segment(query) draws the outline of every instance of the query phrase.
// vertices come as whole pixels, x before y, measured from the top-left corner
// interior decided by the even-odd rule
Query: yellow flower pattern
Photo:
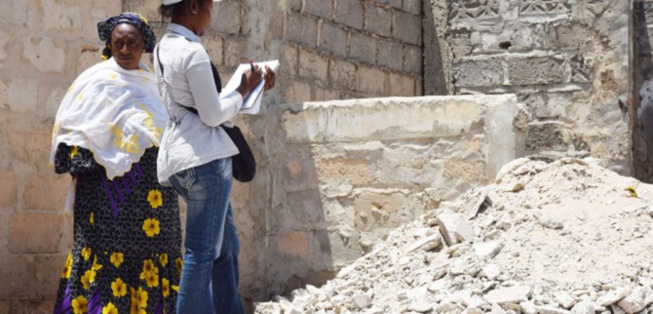
[[[79,150],[78,146],[73,146],[70,153],[70,158],[72,159],[77,156],[79,155]]]
[[[126,295],[127,291],[127,285],[123,282],[121,278],[117,278],[114,282],[111,283],[111,287],[113,294],[114,297],[122,297]]]
[[[90,224],[93,225],[94,225],[94,214],[95,213],[91,212],[89,219]]]
[[[81,255],[83,256],[84,260],[89,260],[91,255],[91,249],[86,247],[81,249]]]
[[[73,299],[71,303],[73,310],[73,314],[78,314],[87,313],[88,309],[88,303],[87,299],[83,296],[78,296],[77,298]]]
[[[162,293],[163,297],[168,297],[170,293],[170,287],[169,280],[165,278],[162,278],[161,285]]]
[[[168,263],[168,254],[164,253],[159,256],[159,261],[162,267],[166,267],[166,266]]]
[[[113,303],[109,302],[106,306],[104,306],[102,310],[102,314],[119,314],[118,310]]]
[[[96,271],[92,270],[89,270],[84,273],[84,274],[80,279],[83,285],[84,290],[88,290],[90,286],[95,280],[96,275]]]
[[[148,237],[154,237],[154,236],[159,234],[160,232],[160,224],[158,220],[156,219],[149,219],[149,218],[144,221],[142,229],[145,231]]]
[[[73,260],[72,259],[72,255],[73,254],[69,253],[63,271],[62,269],[61,278],[69,279],[71,273]]]
[[[134,134],[130,136],[125,135],[120,127],[114,124],[111,128],[111,131],[114,136],[114,146],[121,151],[126,153],[135,154],[139,152],[140,145],[139,144],[139,138],[138,134]]]
[[[175,261],[176,267],[180,277],[181,277],[181,275],[183,264],[183,260],[181,258],[177,258]]]
[[[161,191],[154,189],[156,190],[151,190],[149,191],[147,199],[150,205],[153,209],[155,209],[163,205],[163,200]]]
[[[123,253],[117,252],[116,252],[112,254],[110,258],[110,262],[117,268],[124,262],[124,258]]]
[[[147,308],[148,297],[148,293],[147,291],[142,289],[142,287],[139,287],[138,290],[133,289],[135,288],[131,288],[130,287],[132,307],[135,303],[139,309]]]
[[[98,271],[98,270],[102,269],[103,265],[100,265],[97,260],[97,256],[95,256],[94,259],[94,261],[91,269],[94,271]]]

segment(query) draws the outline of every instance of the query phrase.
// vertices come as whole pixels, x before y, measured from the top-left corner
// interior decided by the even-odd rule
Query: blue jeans
[[[184,262],[182,270],[176,310],[180,314],[220,313],[218,314],[244,313],[238,289],[238,279],[239,275],[238,262],[239,244],[230,201],[232,182],[232,162],[230,157],[216,160],[200,166],[179,172],[169,179],[177,192],[184,198],[188,205],[187,214]]]

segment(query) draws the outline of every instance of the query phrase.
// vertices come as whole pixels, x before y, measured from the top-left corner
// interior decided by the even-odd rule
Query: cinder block
[[[350,62],[344,60],[338,59],[333,59],[330,63],[330,67],[329,71],[331,82],[337,85],[342,88],[353,89],[356,83],[356,78],[357,66]]]
[[[311,17],[304,16],[298,13],[290,12],[288,16],[286,35],[289,41],[305,45],[312,48],[316,46],[317,42],[317,36],[318,32],[317,25],[317,20]]]
[[[510,81],[510,85],[529,85],[552,84],[563,83],[564,65],[564,61],[562,58],[550,57],[533,57],[531,58],[516,58],[508,60],[508,76]]]
[[[362,1],[358,0],[338,0],[336,10],[336,20],[337,22],[356,29],[362,30],[364,25],[364,11]]]
[[[323,56],[315,52],[303,49],[299,49],[299,76],[318,80],[326,83],[328,80],[328,76],[329,60]]]
[[[43,98],[40,92],[42,83],[34,79],[19,79],[17,78],[10,81],[7,87],[8,100],[8,106],[11,111],[17,113],[28,113],[37,111],[39,105],[42,102]]]
[[[454,64],[453,69],[453,75],[457,87],[468,87],[491,86],[500,86],[503,81],[503,59],[490,59],[488,60],[476,60],[464,61]]]
[[[24,192],[23,198],[26,209],[46,210],[55,211],[63,211],[65,204],[67,192],[71,179],[70,175],[60,175],[51,174],[47,175],[33,175],[29,180]]]
[[[17,201],[17,185],[16,174],[13,172],[0,172],[0,208],[10,208],[15,206]]]
[[[366,63],[372,65],[376,64],[377,40],[370,36],[357,32],[352,32],[351,37],[348,56],[352,59],[358,60]]]
[[[307,233],[298,231],[299,232],[293,232],[282,236],[277,239],[277,248],[280,253],[290,255],[302,259],[308,258],[308,242],[309,238]]]
[[[329,20],[333,20],[333,12],[334,0],[321,0],[319,1],[307,1],[305,4],[304,12],[311,15]]]
[[[394,25],[393,30],[393,37],[398,40],[406,42],[415,45],[420,44],[422,31],[421,26],[421,21],[420,17],[408,13],[400,12],[395,12],[393,20]]]
[[[11,37],[11,35],[4,29],[0,29],[0,61],[2,61],[6,59],[8,55],[6,44],[10,41]],[[1,64],[0,62],[0,69],[6,68],[5,67],[5,65],[3,61]]]
[[[404,53],[405,58],[404,61],[404,71],[412,73],[421,75],[423,72],[424,61],[423,60],[423,52],[421,48],[417,46],[407,45],[409,46],[405,46]]]
[[[320,30],[319,41],[318,45],[320,49],[331,53],[338,56],[346,56],[347,40],[347,32],[339,26],[327,23],[323,23]]]
[[[392,19],[392,15],[391,11],[385,8],[378,6],[371,2],[365,2],[365,30],[386,37],[391,37]]]
[[[311,97],[311,88],[309,84],[305,81],[300,81],[292,80],[288,82],[288,86],[284,86],[284,98],[287,102],[292,103],[296,103],[308,101],[312,100]]]
[[[63,233],[63,214],[25,213],[16,213],[11,215],[10,222],[9,252],[17,254],[24,253],[57,253],[58,249]]]
[[[390,85],[389,83],[390,91],[389,96],[406,96],[410,97],[415,96],[415,79],[410,76],[389,73],[389,77]]]
[[[231,1],[223,1],[213,5],[213,16],[211,26],[212,30],[228,34],[239,34],[243,23],[241,16],[242,13],[241,2]]]
[[[378,48],[378,53],[377,64],[381,66],[389,68],[393,70],[399,71],[403,70],[403,59],[404,51],[403,46],[401,43],[393,41],[379,41]]]
[[[357,90],[361,92],[375,96],[386,96],[387,91],[386,84],[388,80],[388,75],[385,71],[374,68],[360,66],[357,72]]]
[[[37,291],[33,291],[33,296],[46,297],[52,296],[54,292],[56,292],[61,278],[60,275],[68,255],[68,253],[64,254],[56,255],[37,255],[33,262],[35,270]]]
[[[247,40],[239,38],[237,39],[232,38],[223,41],[224,57],[224,65],[229,68],[235,68],[241,63],[243,63],[243,55],[246,50]]]
[[[340,98],[340,91],[336,89],[336,90],[333,89],[323,88],[319,86],[315,85],[313,88],[314,95],[313,100],[316,101],[324,101],[339,100]]]
[[[26,37],[22,38],[23,52],[23,57],[31,62],[32,65],[40,72],[46,72],[63,73],[66,68],[66,43],[60,40],[55,40],[45,37]]]
[[[281,52],[280,61],[283,66],[280,69],[281,73],[290,74],[288,75],[294,76],[298,75],[299,60],[298,53],[298,49],[296,46],[288,44],[282,44],[281,48]]]
[[[33,293],[36,288],[36,276],[30,261],[28,258],[18,255],[0,255],[0,276],[3,280],[3,284],[0,287],[0,298],[4,299],[20,297],[33,296]],[[24,241],[29,238],[23,238],[22,240]]]
[[[156,21],[160,21],[162,17],[159,12],[159,8],[161,4],[161,1],[154,1],[150,0],[146,1],[140,0],[125,0],[122,8],[126,11],[136,12],[144,17],[151,23]]]
[[[40,171],[51,171],[51,169],[48,165],[48,163],[52,137],[52,130],[48,129],[35,129],[33,130],[8,132],[8,137],[10,149],[11,157],[16,160],[20,161],[34,167]]]

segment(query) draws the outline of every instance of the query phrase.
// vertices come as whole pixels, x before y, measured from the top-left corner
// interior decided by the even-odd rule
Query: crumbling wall
[[[441,45],[447,47],[453,65],[448,73],[456,94],[488,94],[515,93],[533,115],[527,142],[528,154],[558,157],[562,155],[581,156],[591,155],[602,160],[612,169],[622,174],[632,174],[631,157],[631,139],[628,126],[631,83],[629,72],[629,36],[630,2],[621,0],[530,0],[526,1],[472,0],[431,0],[435,16],[446,16],[447,22]]]

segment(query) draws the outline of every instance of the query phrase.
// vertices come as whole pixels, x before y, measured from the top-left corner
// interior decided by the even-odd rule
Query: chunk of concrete
[[[461,214],[455,213],[448,209],[437,216],[437,222],[441,233],[448,246],[462,242],[468,242],[472,241],[475,235],[474,231]]]
[[[530,287],[526,286],[515,286],[513,287],[501,288],[490,291],[484,296],[487,301],[492,304],[497,304],[514,303],[518,304],[522,302],[527,301],[531,296],[532,291]]]

